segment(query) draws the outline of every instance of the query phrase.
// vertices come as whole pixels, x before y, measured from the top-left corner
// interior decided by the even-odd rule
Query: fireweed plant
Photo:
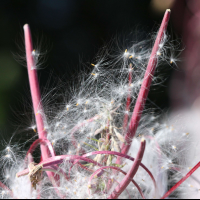
[[[5,172],[0,187],[1,198],[107,198],[111,199],[122,198],[166,198],[193,174],[200,165],[199,163],[184,174],[181,169],[186,167],[183,160],[189,139],[189,133],[180,133],[171,126],[167,126],[158,122],[156,117],[149,114],[142,114],[150,87],[151,83],[154,79],[154,72],[159,63],[165,61],[171,64],[176,64],[176,58],[167,53],[172,49],[166,30],[170,15],[170,9],[165,14],[152,49],[147,48],[146,41],[133,44],[130,48],[125,50],[118,56],[112,56],[107,51],[105,55],[97,57],[96,62],[92,64],[93,70],[87,77],[81,78],[81,86],[74,91],[74,95],[66,102],[65,107],[58,112],[52,121],[45,115],[41,99],[37,75],[37,68],[39,56],[39,52],[33,50],[30,29],[27,23],[24,27],[27,67],[36,124],[32,128],[38,133],[38,137],[29,148],[23,158],[22,153],[18,153],[15,146],[9,145],[1,152],[1,165]],[[40,145],[41,155],[40,163],[35,163],[33,154],[39,144]],[[173,182],[179,178],[178,183]],[[169,186],[173,187],[167,192]]]

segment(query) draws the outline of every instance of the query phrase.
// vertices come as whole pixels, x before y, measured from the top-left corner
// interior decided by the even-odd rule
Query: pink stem
[[[74,164],[70,167],[68,175],[69,177],[73,166],[76,164],[77,164],[83,169],[89,172],[93,173],[94,171],[86,167],[80,163],[78,162],[74,162],[76,163],[72,163]]]
[[[69,178],[64,171],[60,168],[56,166],[51,166],[47,168],[44,168],[43,172],[44,171],[52,171],[50,170],[55,171],[55,173],[61,174],[61,175],[65,177],[65,179],[69,181]]]
[[[58,174],[64,176],[66,180],[70,180],[69,179],[65,172],[60,168],[56,166],[50,166],[52,167],[44,168],[42,169],[47,172],[48,170],[48,172],[50,171],[56,173],[54,174]],[[39,185],[39,188],[37,188],[37,199],[40,199],[41,186],[41,182]],[[32,155],[29,153],[28,156],[28,163],[34,162]],[[64,196],[60,194],[60,193],[55,187],[56,193],[57,193],[59,197],[64,198]],[[53,185],[57,187],[57,185],[55,184]]]
[[[83,169],[89,172],[93,173],[93,170],[90,169],[86,167],[80,163],[78,161],[78,165]]]
[[[38,144],[43,144],[47,146],[49,151],[51,155],[51,157],[52,157],[56,156],[54,150],[50,141],[46,139],[38,139],[34,141],[27,152],[25,159],[25,161],[26,161],[29,154],[29,153],[32,154],[35,149],[36,148]]]
[[[123,124],[123,134],[124,136],[127,131],[128,122],[129,118],[129,114],[128,114],[130,110],[131,100],[131,86],[130,86],[132,82],[132,65],[130,65],[129,68],[130,72],[129,70],[129,79],[128,77],[129,81],[129,88],[127,97],[126,106],[124,117]],[[122,160],[120,159],[122,158],[118,157],[119,160]],[[118,165],[120,162],[119,163],[117,159]]]
[[[110,195],[108,198],[109,199],[114,199],[118,198],[123,191],[124,191],[131,181],[137,172],[142,160],[144,154],[146,143],[146,142],[143,138],[141,141],[141,144],[138,152],[134,162],[131,168],[124,178],[121,182]]]
[[[112,151],[94,151],[96,152],[91,152],[84,155],[81,157],[88,157],[92,155],[101,154],[115,155],[128,159],[132,161],[134,161],[136,160],[132,157],[118,152]],[[156,182],[153,175],[152,174],[149,170],[144,164],[140,163],[140,166],[148,173],[152,180],[154,184],[154,185],[156,189]]]
[[[118,152],[112,151],[94,151],[96,152],[91,152],[84,155],[81,157],[88,157],[94,155],[100,154],[115,155],[119,157],[122,157],[130,160],[132,161],[136,160],[132,157]],[[152,174],[149,170],[144,164],[140,163],[140,166],[148,173],[152,180],[154,184],[155,190],[157,186],[156,187],[156,182],[153,175]],[[78,160],[74,162],[72,167],[78,162],[79,162]]]
[[[44,124],[44,119],[43,121],[44,113],[43,108],[41,102],[41,98],[38,80],[36,68],[36,64],[33,55],[33,50],[31,34],[30,29],[28,24],[24,25],[25,44],[26,50],[26,55],[27,65],[29,80],[30,88],[31,92],[32,100],[35,116],[37,126],[38,134],[40,139],[47,139],[47,132],[45,131]],[[42,159],[44,160],[48,158],[49,157],[49,153],[48,148],[46,145],[42,144],[39,146],[41,147],[41,151]],[[51,179],[49,180],[55,181],[54,178],[54,174],[51,172],[47,172],[48,176]],[[58,178],[57,176],[56,179]]]
[[[69,162],[76,160],[81,160],[85,161],[89,163],[93,163],[93,164],[101,167],[103,166],[99,163],[94,161],[94,160],[87,158],[81,157],[83,156],[73,155],[59,155],[61,156],[57,156],[49,158],[44,161],[41,162],[37,165],[42,165],[44,169],[45,168],[54,165],[60,164],[64,161],[71,161]],[[29,169],[26,169],[18,173],[17,174],[16,176],[18,177],[26,175],[29,173]]]
[[[168,8],[165,13],[162,23],[155,42],[147,67],[144,77],[142,85],[136,102],[134,109],[129,126],[129,128],[125,136],[125,141],[126,141],[122,146],[122,152],[123,154],[127,154],[131,145],[133,137],[134,137],[140,120],[142,112],[144,108],[147,97],[155,70],[158,61],[158,57],[157,53],[160,47],[159,46],[161,43],[163,39],[167,26],[170,16],[171,11]],[[120,165],[121,161],[119,157],[116,163]]]
[[[0,187],[5,190],[9,192],[12,197],[14,198],[12,191],[0,181]]]
[[[74,164],[73,162],[73,167],[78,161],[76,160],[82,160],[87,162],[92,163],[98,166],[102,167],[102,165],[100,163],[96,162],[93,160],[87,158],[85,158],[93,155],[100,154],[115,155],[123,157],[132,161],[136,160],[130,156],[126,155],[123,154],[118,152],[112,151],[98,151],[94,152],[88,153],[82,156],[72,155],[63,155],[52,157],[40,162],[39,165],[43,165],[43,167],[46,167],[54,165],[60,164],[64,161],[70,161],[70,162],[75,160]],[[154,185],[156,189],[156,183],[154,178],[152,174],[144,164],[140,163],[140,166],[148,173],[152,180],[154,184]],[[28,171],[30,170],[26,169],[21,172],[17,173],[17,177],[24,176],[22,175],[26,175],[30,172]]]
[[[129,87],[127,99],[125,112],[123,124],[123,134],[124,136],[127,130],[127,126],[128,124],[129,114],[126,112],[129,112],[130,108],[131,100],[131,91],[132,75],[132,71],[131,67],[133,66],[129,66],[129,71],[130,69],[129,74]]]
[[[117,155],[118,157],[122,157],[128,159],[132,161],[136,160],[130,156],[117,152],[113,151],[94,151],[96,152],[91,152],[84,155],[81,157],[87,157],[98,154],[102,154],[113,155]],[[155,189],[157,188],[156,183],[156,182],[153,175],[152,174],[144,164],[140,163],[140,166],[148,173],[152,180],[154,184]],[[79,161],[75,161],[73,164],[73,167],[77,162]]]
[[[170,189],[161,199],[165,199],[166,198],[175,190],[188,178],[200,167],[200,161],[196,166],[191,169],[183,178]]]
[[[31,34],[30,29],[28,24],[27,23],[24,27],[25,40],[26,52],[27,65],[28,71],[29,81],[31,92],[32,100],[35,116],[37,126],[38,134],[40,139],[45,139],[47,138],[47,134],[44,128],[44,123],[42,114],[43,116],[44,114],[43,109],[41,103],[41,98],[38,80],[36,68],[36,64],[34,60],[33,54],[33,50]],[[41,150],[43,159],[49,158],[48,157],[48,148],[44,145],[41,144]]]
[[[97,177],[101,176],[102,174],[100,172],[105,169],[113,169],[118,171],[124,174],[125,175],[127,175],[127,173],[120,169],[120,168],[112,166],[106,166],[102,167],[95,171],[91,176],[89,180],[89,184],[90,186],[91,182],[95,175],[97,175]],[[144,195],[141,189],[136,182],[132,179],[131,182],[132,180],[132,182],[138,190],[141,195],[143,199],[145,199]]]
[[[131,199],[131,197],[129,192],[126,188],[125,191],[126,191],[128,195],[128,199]],[[119,184],[120,184],[116,179],[112,179]]]
[[[28,164],[32,163],[33,161],[34,163],[34,160],[31,154],[32,153],[28,153],[26,157],[28,161]]]

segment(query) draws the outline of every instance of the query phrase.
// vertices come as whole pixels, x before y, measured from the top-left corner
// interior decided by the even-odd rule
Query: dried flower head
[[[3,166],[7,171],[4,177],[0,192],[2,198],[108,198],[112,199],[121,198],[166,198],[185,180],[198,168],[200,164],[191,169],[172,189],[167,192],[169,184],[168,176],[172,171],[176,176],[180,175],[183,162],[181,158],[187,150],[189,135],[180,133],[172,126],[160,123],[156,117],[143,112],[150,86],[154,79],[154,73],[160,61],[165,61],[172,65],[176,59],[169,56],[168,48],[170,44],[166,31],[171,11],[167,9],[153,47],[147,47],[145,41],[134,44],[129,49],[125,49],[117,56],[108,51],[103,55],[97,57],[96,63],[92,64],[93,70],[89,75],[80,78],[80,87],[73,90],[73,94],[58,111],[54,119],[49,118],[45,114],[41,99],[37,75],[37,67],[40,54],[33,49],[29,25],[24,25],[27,65],[36,125],[32,126],[38,136],[26,153],[24,160],[20,157],[10,147],[3,151]],[[39,165],[34,162],[33,153],[38,145],[40,145],[41,157]]]

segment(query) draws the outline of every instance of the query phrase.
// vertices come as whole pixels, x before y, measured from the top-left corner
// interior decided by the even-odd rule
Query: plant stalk
[[[159,46],[163,41],[164,35],[167,28],[168,23],[170,16],[171,11],[168,8],[166,11],[161,25],[154,44],[147,67],[141,87],[134,109],[130,122],[128,130],[125,136],[125,142],[123,143],[121,152],[124,154],[127,154],[129,150],[132,143],[132,141],[136,133],[143,110],[146,102],[150,87],[153,77],[158,61],[158,55],[157,54],[160,48],[160,46]],[[121,158],[118,157],[117,161],[117,165],[121,163]]]

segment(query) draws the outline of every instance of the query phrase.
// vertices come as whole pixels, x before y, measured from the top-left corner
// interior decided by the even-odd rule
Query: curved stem
[[[126,191],[128,195],[128,199],[131,199],[131,197],[129,192],[126,188],[125,191]],[[113,181],[118,182],[116,183],[120,184],[117,180],[113,178]]]
[[[134,162],[131,168],[124,178],[121,182],[110,195],[108,198],[109,199],[114,199],[118,198],[123,191],[124,191],[131,181],[137,172],[142,160],[144,154],[146,143],[146,142],[143,138],[141,141],[141,144],[138,152]]]
[[[112,166],[105,166],[103,167],[102,167],[95,171],[91,176],[89,180],[89,182],[88,186],[92,185],[91,184],[92,179],[96,176],[98,177],[102,175],[102,173],[100,173],[102,170],[107,169],[113,169],[122,173],[125,175],[127,175],[127,173],[120,169],[120,168]],[[145,199],[145,197],[141,189],[137,183],[132,179],[131,181],[135,186],[137,188],[143,199]]]
[[[42,144],[47,146],[49,151],[51,155],[51,157],[52,157],[56,156],[52,145],[50,141],[46,139],[38,139],[34,141],[27,152],[25,159],[25,163],[27,159],[27,158],[30,152],[31,155],[35,149],[36,148],[38,144]]]
[[[122,157],[128,159],[132,161],[134,161],[136,160],[132,157],[118,152],[112,151],[97,151],[95,152],[91,152],[84,155],[81,157],[87,157],[98,154],[102,154],[115,155],[119,157]],[[140,163],[140,166],[148,173],[152,180],[154,184],[155,189],[156,187],[156,182],[153,175],[152,174],[149,170],[144,164]]]
[[[102,167],[103,166],[99,163],[91,159],[87,158],[85,157],[87,157],[98,154],[102,154],[115,155],[128,159],[132,161],[136,160],[130,156],[122,154],[122,153],[111,151],[95,151],[97,152],[93,152],[83,155],[84,156],[70,155],[65,155],[57,156],[49,158],[44,161],[41,162],[37,165],[41,165],[44,167],[52,166],[53,165],[60,164],[64,161],[70,161],[70,162],[75,160],[76,161],[72,164],[74,165],[79,161],[77,160],[82,160],[87,162],[92,163],[95,165]],[[140,163],[139,165],[148,173],[152,180],[154,184],[154,185],[156,189],[156,183],[154,178],[152,174],[144,164]],[[25,175],[26,175],[30,172],[28,171],[30,170],[26,169],[21,172],[17,173],[17,175],[15,176],[19,177]]]
[[[47,173],[47,171],[54,172],[54,173],[59,175],[60,176],[64,176],[66,180],[69,180],[69,178],[66,174],[61,168],[53,166],[45,168],[42,168],[42,171],[46,171]]]
[[[73,166],[75,166],[75,164],[77,164],[83,169],[89,172],[93,173],[94,171],[86,167],[80,163],[79,164],[79,160],[78,162],[74,162],[70,168],[68,174],[69,177]]]
[[[60,155],[62,156],[57,156],[46,159],[45,161],[41,161],[38,165],[42,165],[43,167],[43,168],[56,165],[59,164],[60,164],[64,161],[68,161],[71,162],[75,160],[82,160],[89,163],[93,163],[93,164],[101,167],[103,166],[99,163],[91,159],[80,156],[74,155]],[[29,169],[26,169],[18,173],[17,174],[16,176],[18,177],[26,175],[29,173]]]

